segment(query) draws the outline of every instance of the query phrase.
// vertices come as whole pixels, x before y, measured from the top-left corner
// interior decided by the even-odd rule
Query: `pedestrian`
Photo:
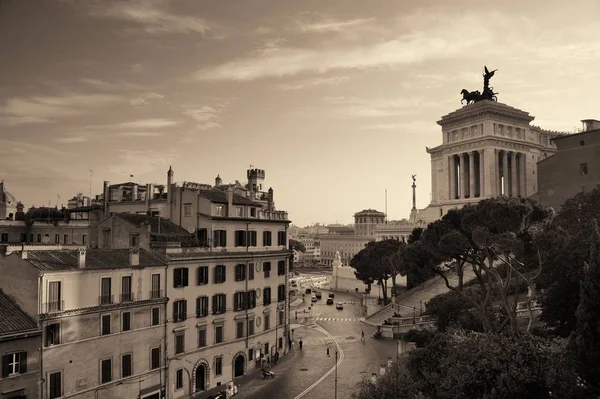
[[[280,357],[278,350],[275,354],[275,364],[277,364],[279,360],[279,356]]]
[[[302,340],[299,340],[299,349],[302,350],[303,342]]]
[[[270,356],[268,356],[267,359],[267,368],[271,367],[270,366]]]
[[[289,350],[293,349],[292,348],[292,340],[290,339],[288,340]]]
[[[329,347],[325,348],[327,349],[327,356],[330,356],[330,352]]]

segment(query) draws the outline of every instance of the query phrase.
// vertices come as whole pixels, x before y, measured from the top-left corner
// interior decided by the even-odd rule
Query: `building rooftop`
[[[0,203],[10,205],[12,205],[16,206],[17,201],[16,198],[5,189],[5,185],[3,180],[1,181],[0,182]]]
[[[372,215],[381,216],[385,216],[385,213],[372,209],[365,209],[354,214],[354,216]]]
[[[188,236],[191,234],[183,228],[174,223],[169,220],[156,216],[153,217],[149,215],[142,214],[120,213],[115,213],[114,216],[136,226],[141,227],[144,225],[150,225],[152,234],[171,235],[179,235]]]
[[[37,329],[37,323],[29,316],[7,295],[0,289],[0,335],[20,332],[23,331],[33,330]]]
[[[39,270],[44,271],[67,271],[79,269],[79,254],[77,250],[37,250],[35,251],[27,251],[27,261]],[[87,249],[85,257],[85,269],[89,270],[98,269],[108,269],[131,268],[129,249]],[[166,262],[159,257],[147,251],[140,249],[139,258],[139,265],[134,267],[166,266]]]
[[[214,203],[228,204],[227,192],[221,189],[213,188],[209,190],[200,190],[200,195]],[[253,205],[259,207],[263,206],[262,205],[244,197],[234,193],[233,196],[233,205]]]

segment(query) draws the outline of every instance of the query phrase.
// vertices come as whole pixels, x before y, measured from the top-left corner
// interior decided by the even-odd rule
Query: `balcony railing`
[[[64,310],[64,300],[60,300],[56,301],[50,301],[46,303],[43,307],[45,311],[45,313],[52,313],[59,312]]]
[[[114,303],[114,295],[103,295],[99,296],[99,305],[109,305]]]
[[[163,296],[163,290],[161,289],[153,289],[152,291],[151,289],[149,295],[150,299],[155,299],[162,298]]]
[[[134,301],[134,294],[132,293],[122,293],[120,296],[120,301],[121,303],[132,302]]]

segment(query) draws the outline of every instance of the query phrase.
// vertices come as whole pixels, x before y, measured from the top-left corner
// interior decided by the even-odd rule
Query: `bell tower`
[[[261,169],[252,168],[252,164],[247,171],[248,189],[255,193],[258,192],[263,191],[263,185],[265,177],[265,171]]]

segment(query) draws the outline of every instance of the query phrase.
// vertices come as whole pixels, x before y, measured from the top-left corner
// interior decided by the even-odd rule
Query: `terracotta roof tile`
[[[37,329],[37,323],[29,316],[7,295],[0,289],[0,335],[30,330]]]
[[[200,190],[200,195],[214,203],[218,203],[227,204],[228,202],[227,192],[216,188],[213,188],[209,190]],[[233,198],[233,205],[253,205],[259,207],[263,206],[262,205],[240,195],[234,193]]]
[[[78,251],[70,250],[55,250],[37,251],[27,251],[27,261],[41,271],[61,271],[76,270],[79,268],[78,257]],[[129,249],[87,249],[86,254],[85,269],[104,269],[131,268],[129,257]],[[166,264],[161,258],[145,250],[141,249],[139,259],[139,265],[134,267],[166,266]]]
[[[124,220],[139,227],[145,223],[149,223],[151,227],[151,232],[158,235],[159,229],[159,219],[160,221],[160,235],[179,235],[188,236],[191,234],[176,224],[166,219],[158,217],[154,217],[147,215],[141,214],[119,213],[115,213],[114,216]]]

